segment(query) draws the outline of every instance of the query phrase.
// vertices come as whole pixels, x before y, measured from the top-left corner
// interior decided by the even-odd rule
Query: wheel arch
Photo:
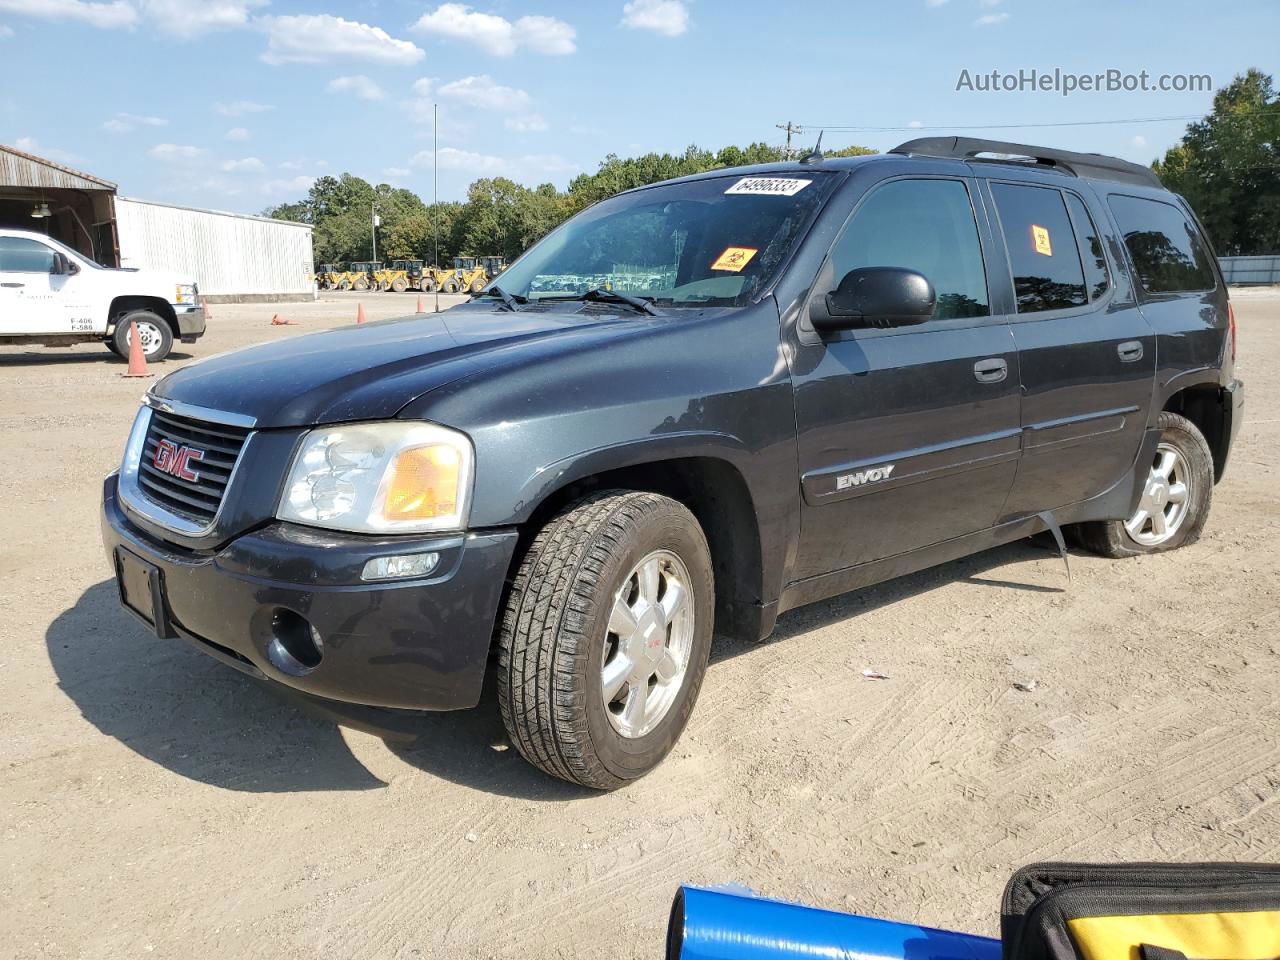
[[[163,318],[169,326],[175,340],[180,336],[176,315],[171,304],[158,297],[135,295],[117,296],[112,300],[108,310],[109,334],[121,317],[134,310],[143,309],[151,311]]]
[[[759,640],[761,599],[764,594],[764,549],[753,496],[744,473],[729,457],[691,451],[681,455],[632,460],[612,466],[604,465],[561,474],[558,483],[543,490],[520,526],[521,534],[512,562],[514,570],[537,531],[558,511],[595,490],[615,488],[659,493],[681,503],[698,519],[710,548],[715,579],[717,632],[738,638]]]
[[[1226,464],[1231,438],[1231,405],[1222,387],[1215,381],[1193,383],[1182,387],[1170,395],[1162,406],[1162,410],[1179,414],[1193,423],[1206,439],[1213,459],[1215,484],[1221,479]]]

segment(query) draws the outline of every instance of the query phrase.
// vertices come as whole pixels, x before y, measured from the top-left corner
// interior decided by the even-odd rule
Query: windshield
[[[726,176],[648,188],[616,196],[584,211],[539,242],[503,273],[498,284],[506,294],[535,300],[579,295],[597,289],[642,297],[664,307],[738,306],[748,302],[771,281],[836,181],[830,173],[806,172],[768,176]]]

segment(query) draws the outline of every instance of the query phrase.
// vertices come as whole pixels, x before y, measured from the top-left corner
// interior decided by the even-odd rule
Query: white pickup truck
[[[104,268],[69,247],[39,233],[0,227],[0,345],[26,343],[63,346],[82,342],[103,341],[114,353],[127,358],[130,345],[131,320],[135,325],[147,361],[164,360],[176,339],[193,344],[205,331],[205,311],[199,303],[197,285],[190,279],[151,270]]]

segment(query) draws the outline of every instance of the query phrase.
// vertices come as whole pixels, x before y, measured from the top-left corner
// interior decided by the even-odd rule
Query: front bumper
[[[312,696],[378,707],[444,711],[471,707],[478,703],[499,603],[518,534],[511,530],[426,539],[384,538],[339,534],[278,522],[239,536],[213,552],[193,552],[156,540],[131,522],[118,497],[115,473],[103,483],[102,533],[108,559],[117,571],[122,550],[153,569],[156,633],[185,638],[204,652],[250,675],[281,683]],[[436,551],[441,561],[428,579],[370,584],[359,579],[365,562],[373,556]],[[315,629],[322,641],[320,661],[307,671],[282,661],[272,649],[284,624],[296,624],[298,616]]]
[[[184,343],[194,343],[206,332],[206,315],[203,307],[180,304],[172,305],[177,323],[179,339]]]

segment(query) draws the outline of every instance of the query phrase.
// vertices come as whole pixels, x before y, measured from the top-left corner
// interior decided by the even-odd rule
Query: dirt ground
[[[542,776],[507,746],[492,691],[477,710],[412,721],[415,742],[394,742],[336,726],[178,642],[159,642],[119,609],[98,534],[99,479],[116,466],[145,382],[119,378],[123,365],[98,344],[67,350],[0,347],[0,957],[30,958],[155,956],[253,958],[659,957],[670,898],[678,883],[739,883],[774,898],[995,935],[1001,886],[1014,866],[1040,859],[1280,860],[1280,293],[1236,295],[1248,413],[1202,542],[1171,555],[1119,562],[1073,553],[1069,585],[1060,559],[1038,542],[1023,542],[786,615],[770,643],[719,644],[690,727],[670,759],[645,780],[612,795],[592,794]],[[162,366],[353,320],[355,296],[313,304],[215,306],[208,337]],[[413,310],[413,295],[363,295],[370,319]],[[299,325],[267,326],[276,311]],[[867,682],[863,667],[891,677]]]

